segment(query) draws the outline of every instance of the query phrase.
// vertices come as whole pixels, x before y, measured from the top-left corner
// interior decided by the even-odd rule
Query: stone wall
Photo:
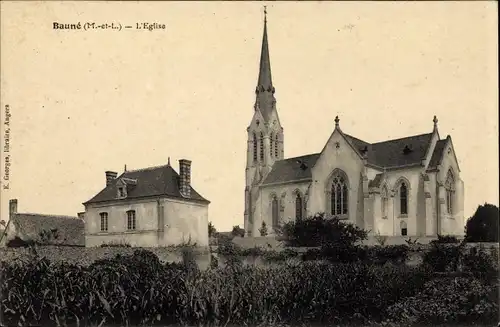
[[[62,246],[38,246],[34,248],[40,257],[45,257],[52,262],[64,262],[86,266],[99,259],[111,258],[119,254],[125,255],[132,254],[135,250],[142,249],[155,253],[162,262],[167,262],[171,263],[178,262],[182,262],[182,256],[181,249],[177,248],[162,247],[148,248],[124,247],[99,247],[91,248]],[[32,256],[33,251],[28,248],[10,248],[4,247],[0,249],[0,261],[5,261],[10,262],[16,260],[29,260]],[[201,269],[207,268],[210,263],[210,254],[209,250],[199,249],[194,252],[196,261]]]

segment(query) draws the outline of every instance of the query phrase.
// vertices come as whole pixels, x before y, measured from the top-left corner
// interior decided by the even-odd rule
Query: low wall
[[[161,262],[169,263],[182,262],[183,258],[180,248],[161,248],[157,247],[153,248],[121,247],[96,247],[92,248],[59,246],[38,246],[34,248],[40,257],[45,257],[52,262],[64,262],[86,266],[99,259],[112,258],[118,254],[125,255],[133,254],[134,250],[142,249],[150,251],[157,255]],[[4,247],[0,249],[0,261],[5,261],[10,262],[17,259],[24,260],[31,258],[33,254],[32,250],[28,248],[10,248]],[[198,249],[194,251],[194,256],[198,266],[202,269],[208,268],[210,264],[210,252],[206,249]]]
[[[86,266],[99,259],[112,258],[118,254],[125,255],[131,254],[138,249],[142,249],[150,251],[156,255],[163,262],[182,262],[183,258],[182,253],[180,248],[161,247],[147,248],[125,247],[96,247],[92,248],[60,246],[37,246],[35,248],[38,255],[46,258],[53,262],[66,262]],[[32,250],[28,248],[10,248],[4,247],[0,249],[0,261],[11,262],[15,260],[30,260],[32,257]],[[412,245],[407,264],[412,265],[416,265],[420,263],[425,252],[429,247],[429,244]],[[200,269],[205,269],[210,266],[211,258],[211,254],[208,249],[195,249],[193,255]],[[241,258],[244,264],[260,265],[274,265],[261,256],[247,256]],[[491,253],[499,254],[499,243],[467,243],[466,246],[471,248],[476,247],[483,247]],[[213,253],[219,264],[224,266],[229,258],[223,255]],[[263,250],[280,251],[284,248],[263,246]],[[308,248],[293,248],[294,251],[301,253],[306,252]],[[300,258],[289,258],[287,262],[300,262]],[[217,245],[211,248],[212,252],[217,252]],[[261,244],[265,244],[263,239]]]

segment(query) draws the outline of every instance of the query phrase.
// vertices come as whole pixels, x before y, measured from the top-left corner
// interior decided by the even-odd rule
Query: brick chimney
[[[180,191],[183,196],[190,197],[190,193],[191,187],[190,188],[191,174],[191,160],[182,159],[180,161],[179,159],[180,179]]]
[[[11,199],[9,202],[9,213],[10,215],[15,214],[17,213],[18,201],[17,199]]]
[[[113,181],[113,180],[117,178],[117,172],[110,171],[106,171],[105,173],[106,177],[106,186],[109,186]]]

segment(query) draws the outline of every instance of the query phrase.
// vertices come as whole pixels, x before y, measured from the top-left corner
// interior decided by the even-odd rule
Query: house
[[[434,116],[432,129],[419,135],[411,135],[396,139],[373,142],[366,141],[350,135],[340,128],[340,119],[336,117],[333,132],[321,151],[292,158],[284,158],[284,131],[279,118],[272,78],[267,31],[267,20],[265,18],[258,78],[253,116],[247,130],[248,134],[245,191],[244,229],[247,236],[260,236],[259,230],[265,222],[270,236],[285,222],[322,212],[355,224],[373,234],[392,236],[411,236],[462,235],[464,231],[464,183],[461,178],[457,157],[451,136],[440,137],[437,118]]]
[[[106,184],[103,190],[98,193],[84,204],[85,208],[84,218],[85,222],[85,242],[87,247],[92,247],[110,243],[126,243],[132,246],[151,247],[176,245],[190,243],[199,246],[208,246],[208,207],[210,202],[195,191],[191,184],[191,161],[185,159],[179,160],[179,175],[172,166],[169,159],[166,165],[135,170],[125,170],[120,176],[115,172],[109,171],[105,172]]]
[[[85,246],[84,231],[84,224],[83,220],[77,217],[58,215],[30,213],[18,213],[18,202],[16,198],[9,201],[9,220],[4,231],[0,236],[2,245],[6,245],[11,240],[18,238],[27,242],[32,241],[41,244],[50,245],[73,246]]]

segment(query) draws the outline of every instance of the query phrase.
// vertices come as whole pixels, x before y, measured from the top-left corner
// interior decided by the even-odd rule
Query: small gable
[[[458,170],[460,170],[456,156],[450,136],[448,135],[446,139],[440,140],[437,142],[427,170],[433,170],[438,168],[442,164],[444,159],[447,154],[451,154]]]
[[[429,162],[428,169],[435,169],[440,163],[442,159],[445,147],[446,147],[447,139],[442,139],[444,140],[438,140],[436,143],[433,153]]]

